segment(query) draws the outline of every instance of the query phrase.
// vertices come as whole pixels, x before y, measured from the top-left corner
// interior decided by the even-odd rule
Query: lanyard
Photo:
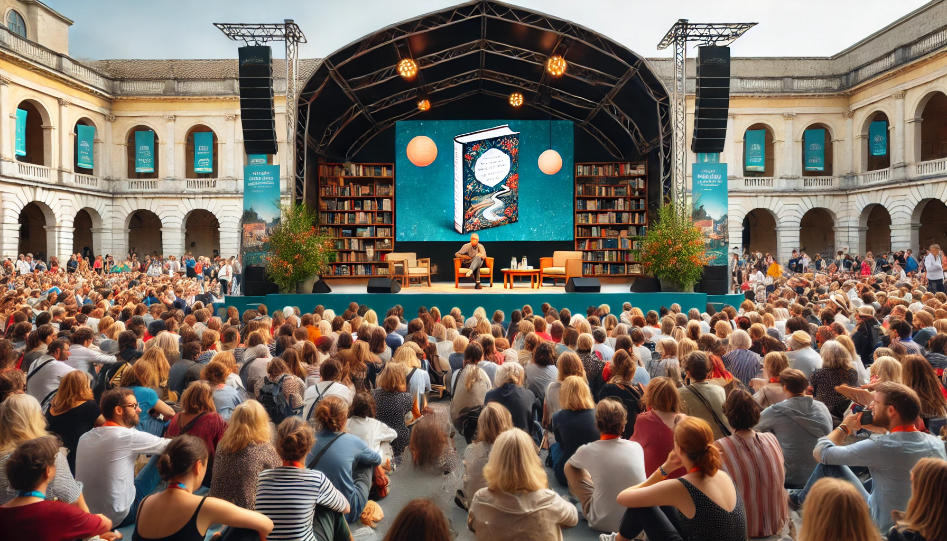
[[[915,425],[911,424],[907,424],[909,425],[904,425],[896,427],[891,430],[891,433],[902,432],[919,432]]]
[[[282,465],[282,466],[287,467],[293,467],[301,469],[304,467],[302,462],[296,461],[284,461]]]
[[[601,440],[610,440],[617,439],[621,436],[617,435],[607,434],[601,434],[600,439]]]
[[[17,491],[17,497],[34,497],[46,500],[45,499],[45,494],[41,492],[33,490],[35,491]]]
[[[101,426],[106,427],[120,427],[123,425],[119,425],[119,424],[112,421],[107,421]]]
[[[698,466],[696,466],[694,467],[688,471],[688,473],[692,473],[700,471],[702,471],[702,468]]]
[[[168,484],[168,488],[173,488],[182,490],[186,492],[190,492],[189,491],[187,487],[184,483],[177,482],[173,482],[175,483],[170,483]]]

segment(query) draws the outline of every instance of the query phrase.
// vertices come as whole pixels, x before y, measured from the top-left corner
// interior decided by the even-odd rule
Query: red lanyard
[[[106,427],[120,427],[123,425],[119,425],[119,424],[112,421],[107,421],[101,426]]]
[[[702,471],[702,468],[698,466],[696,466],[694,467],[688,471],[688,473],[692,473]]]
[[[907,424],[909,425],[904,425],[896,427],[891,430],[891,433],[902,432],[919,432],[915,425],[911,424]]]
[[[301,469],[304,467],[303,463],[298,461],[284,461],[282,465],[282,466],[287,467],[293,467]]]
[[[770,378],[769,383],[779,383],[780,381],[781,380],[777,377],[775,378]]]
[[[601,434],[600,439],[603,440],[610,440],[617,439],[621,436],[617,435],[607,434]]]

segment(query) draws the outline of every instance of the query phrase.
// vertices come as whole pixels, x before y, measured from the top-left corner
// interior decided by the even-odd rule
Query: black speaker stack
[[[704,266],[704,271],[701,279],[698,285],[698,290],[703,293],[710,295],[723,295],[728,293],[729,269],[727,266]]]
[[[277,146],[275,124],[272,51],[269,46],[246,46],[239,48],[239,89],[244,145],[247,154],[277,154]]]
[[[269,294],[275,294],[279,292],[278,286],[265,278],[265,267],[259,266],[247,266],[244,270],[243,292],[245,296],[263,296]]]
[[[600,282],[597,278],[573,277],[568,280],[565,287],[565,292],[582,292],[599,293],[601,290],[601,286]]]
[[[398,293],[401,289],[401,285],[395,280],[388,278],[370,278],[367,287],[367,293]]]
[[[710,46],[700,46],[698,50],[696,92],[696,103],[691,150],[696,153],[723,153],[726,136],[726,128],[729,105],[730,73],[730,47]]]

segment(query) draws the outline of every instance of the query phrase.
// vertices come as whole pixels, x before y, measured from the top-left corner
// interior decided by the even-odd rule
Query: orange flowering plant
[[[272,230],[269,236],[270,253],[266,260],[266,276],[279,286],[281,292],[295,292],[298,283],[314,276],[324,273],[330,262],[334,261],[336,252],[332,236],[325,230],[318,227],[318,212],[303,204],[281,205],[281,221]]]
[[[687,290],[699,281],[702,275],[704,266],[707,262],[705,240],[702,231],[691,219],[692,210],[689,206],[683,209],[674,204],[666,204],[659,209],[657,223],[649,227],[647,233],[642,239],[641,260],[647,273],[657,278],[671,282],[683,290]]]

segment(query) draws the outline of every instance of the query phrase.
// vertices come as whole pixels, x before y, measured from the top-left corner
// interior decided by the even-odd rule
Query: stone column
[[[736,113],[728,113],[726,141],[724,151],[728,165],[728,178],[743,178],[744,136],[735,132],[735,123]]]
[[[175,121],[176,117],[173,115],[166,115],[165,118],[167,120],[164,140],[160,142],[165,146],[165,178],[177,178],[178,176],[175,164],[175,152],[176,148],[175,133]]]
[[[0,224],[0,230],[2,230],[2,240],[0,240],[0,246],[2,246],[2,255],[5,259],[8,257],[15,261],[18,255],[20,231],[20,226],[16,219],[15,214],[13,223],[6,223]],[[8,212],[3,214],[8,216],[13,213]]]
[[[775,172],[777,177],[795,177],[800,175],[796,173],[796,160],[794,159],[795,145],[793,126],[793,120],[796,113],[784,113],[783,157],[780,170]]]
[[[14,159],[14,149],[15,117],[14,111],[12,111],[9,95],[9,85],[10,81],[6,78],[0,77],[0,118],[4,123],[0,128],[0,159],[4,162],[12,162]]]
[[[856,236],[857,240],[857,250],[854,252],[857,254],[864,255],[867,251],[867,233],[869,228],[866,226],[857,226],[849,229],[851,239],[851,231],[855,231]]]
[[[222,145],[223,151],[219,164],[222,170],[216,174],[220,178],[235,178],[235,171],[237,156],[235,149],[235,135],[236,115],[226,115],[226,122],[223,134],[224,144]]]
[[[923,119],[919,117],[912,117],[905,120],[905,161],[911,163],[918,163],[922,161],[921,148],[921,124]]]
[[[58,122],[60,127],[59,139],[58,168],[60,172],[59,178],[62,179],[68,174],[73,173],[72,160],[72,156],[73,142],[72,137],[74,136],[73,127],[69,125],[68,112],[69,101],[59,97],[59,118]]]
[[[777,247],[778,260],[781,265],[785,265],[791,257],[791,253],[794,248],[798,248],[800,237],[800,227],[798,223],[793,224],[777,225],[776,229]]]
[[[735,247],[741,255],[744,249],[742,244],[743,236],[743,218],[729,218],[734,215],[734,211],[739,209],[739,206],[729,206],[728,213],[728,255]]]
[[[185,251],[185,229],[182,227],[170,227],[164,226],[161,228],[162,240],[162,249],[165,257],[172,255],[179,258]]]
[[[102,136],[103,142],[101,149],[103,149],[101,162],[96,164],[96,175],[100,177],[118,177],[118,172],[121,169],[115,169],[112,159],[112,149],[114,145],[113,130],[113,124],[116,119],[115,115],[107,114],[105,118],[104,132]]]
[[[902,223],[899,219],[896,224],[894,216],[892,218],[892,223],[890,227],[891,233],[891,250],[894,251],[911,249],[917,252],[919,243],[919,231],[920,223],[907,221]]]
[[[105,253],[116,253],[113,249],[111,239],[110,237],[107,243],[105,238],[106,233],[110,233],[111,230],[104,228],[92,228],[91,231],[93,239],[92,249],[94,254]],[[123,252],[127,253],[127,249]]]
[[[854,151],[853,144],[854,139],[853,126],[853,121],[854,111],[846,110],[841,114],[845,119],[845,137],[842,146],[841,159],[837,166],[836,176],[850,175],[854,174],[853,161],[854,163],[853,152]]]
[[[905,93],[904,91],[893,94],[895,100],[893,126],[889,127],[889,132],[893,130],[893,137],[890,145],[891,153],[891,164],[892,168],[903,168],[906,162],[905,141]]]
[[[50,256],[56,256],[62,262],[63,260],[61,251],[71,249],[73,237],[73,228],[70,226],[64,226],[60,225],[56,226],[47,225],[45,227],[47,239],[47,246],[46,255],[47,263]]]

